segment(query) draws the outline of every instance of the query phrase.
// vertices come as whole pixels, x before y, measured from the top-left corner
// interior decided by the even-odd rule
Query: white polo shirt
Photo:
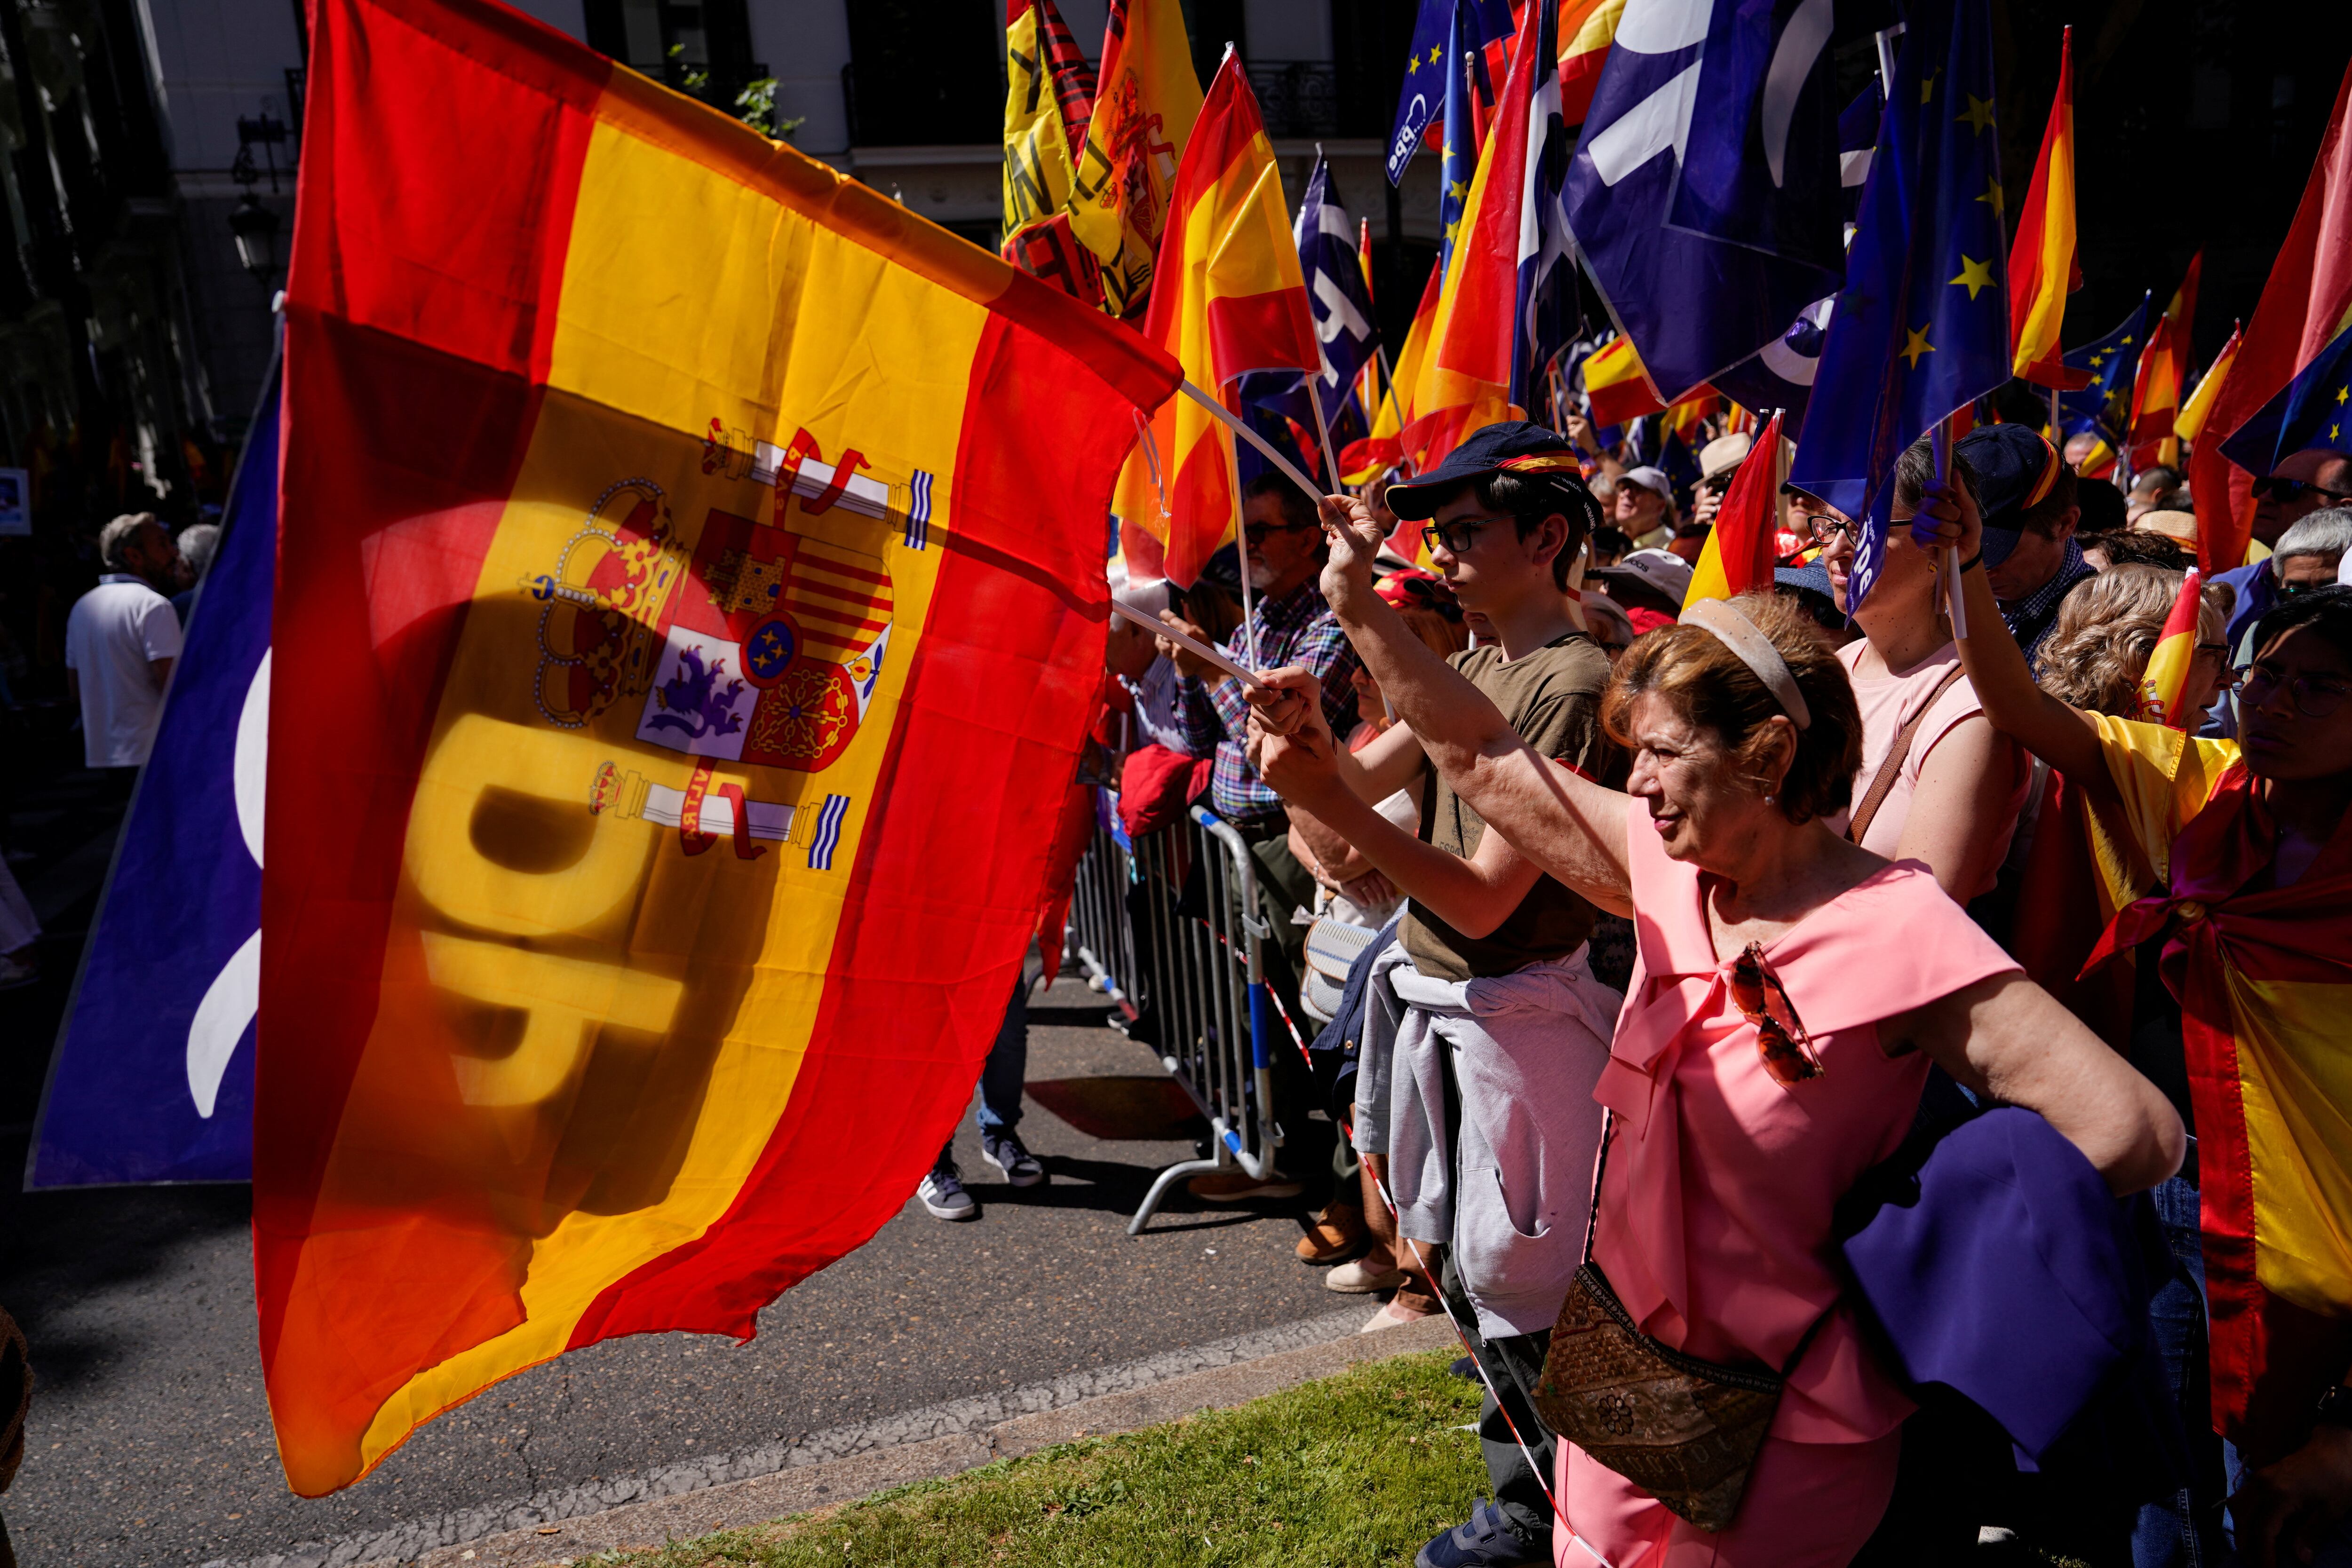
[[[162,695],[154,680],[151,661],[179,658],[182,648],[181,626],[169,601],[134,575],[110,572],[72,607],[66,632],[66,666],[78,674],[88,767],[142,766],[148,758],[162,711]]]

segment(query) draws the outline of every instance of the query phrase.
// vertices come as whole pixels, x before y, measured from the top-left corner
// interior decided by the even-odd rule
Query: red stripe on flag
[[[346,1430],[363,1430],[383,1390],[354,1385],[348,1354],[307,1344],[281,1362],[278,1343],[300,1242],[310,1232],[342,1107],[378,1009],[389,920],[401,878],[412,794],[484,558],[504,512],[544,393],[521,380],[318,316],[302,303],[289,306],[278,588],[273,622],[271,806],[266,830],[259,1032],[270,1070],[257,1076],[254,1225],[263,1363],[318,1391],[339,1390]],[[453,1241],[425,1263],[457,1321],[371,1322],[369,1364],[407,1369],[427,1364],[453,1325],[471,1343],[505,1326],[507,1239],[475,1251]]]
[[[723,1220],[606,1291],[583,1316],[571,1343],[680,1328],[751,1337],[759,1310],[782,1290],[861,1244],[899,1210],[957,1122],[1000,1023],[1037,915],[1055,825],[1100,681],[1107,606],[1100,530],[1118,456],[1134,438],[1131,414],[1100,394],[1079,395],[1095,365],[998,319],[984,332],[969,390],[939,578],[859,847],[808,1058],[766,1150]],[[943,949],[940,932],[966,938]]]
[[[1298,294],[1284,288],[1250,296],[1211,296],[1204,309],[1213,361],[1224,380],[1255,370],[1296,369],[1318,363],[1318,350],[1310,329],[1301,336]]]
[[[311,89],[289,287],[289,298],[489,367],[544,379],[582,164],[604,77],[583,74],[577,43],[509,7],[467,0],[371,0],[363,42],[354,0],[319,0],[313,8]],[[432,92],[385,90],[383,82],[434,82]],[[341,106],[366,94],[366,117],[345,116]],[[430,171],[463,169],[464,182],[436,182]],[[320,76],[341,74],[330,91]]]

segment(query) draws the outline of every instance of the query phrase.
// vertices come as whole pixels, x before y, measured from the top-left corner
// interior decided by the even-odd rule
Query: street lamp
[[[257,280],[265,283],[278,272],[277,240],[280,225],[277,214],[261,204],[256,194],[247,193],[228,218],[242,268]]]

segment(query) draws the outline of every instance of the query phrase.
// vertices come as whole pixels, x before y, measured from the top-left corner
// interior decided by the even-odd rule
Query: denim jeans
[[[2170,1254],[2173,1270],[2150,1304],[2155,1338],[2189,1443],[2195,1477],[2171,1498],[2140,1506],[2132,1536],[2133,1568],[2202,1568],[2232,1561],[2221,1528],[2225,1477],[2221,1440],[2212,1431],[2210,1390],[2208,1325],[2200,1232],[2200,1195],[2197,1186],[2177,1176],[2158,1186],[2151,1194]]]
[[[996,1040],[984,1063],[980,1079],[981,1104],[975,1120],[983,1132],[1010,1132],[1021,1122],[1028,1043],[1027,1013],[1029,978],[1025,965],[1016,982]]]

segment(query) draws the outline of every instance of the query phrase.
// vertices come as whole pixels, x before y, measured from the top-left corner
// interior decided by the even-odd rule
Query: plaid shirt
[[[2096,573],[2084,557],[2081,548],[2070,537],[2060,568],[2045,584],[2021,601],[2000,602],[2001,615],[2031,666],[2038,673],[2039,652],[2053,628],[2060,604],[2075,585]]]
[[[1258,669],[1298,664],[1317,675],[1321,684],[1323,712],[1335,735],[1344,739],[1356,722],[1355,695],[1350,678],[1360,662],[1311,579],[1283,600],[1255,600]],[[1190,750],[1197,757],[1213,751],[1212,801],[1217,814],[1244,832],[1284,825],[1287,820],[1279,797],[1259,779],[1246,760],[1246,703],[1238,682],[1226,679],[1212,690],[1197,678],[1182,680]],[[1247,632],[1238,628],[1223,648],[1235,662],[1250,667]]]

